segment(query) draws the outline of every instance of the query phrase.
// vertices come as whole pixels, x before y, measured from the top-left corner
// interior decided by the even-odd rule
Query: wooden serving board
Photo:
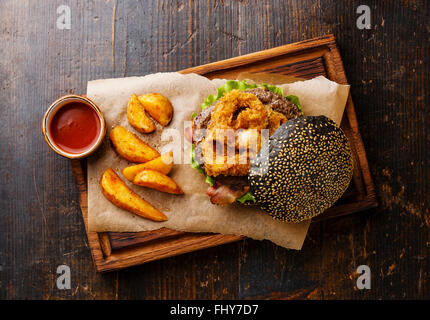
[[[85,161],[72,160],[72,166],[77,182],[80,194],[80,204],[94,263],[97,271],[102,272],[111,271],[193,251],[241,240],[243,236],[214,234],[188,233],[180,232],[163,228],[155,231],[132,233],[120,233],[114,232],[104,233],[88,232],[87,219],[88,215],[87,206],[87,188],[86,165]],[[275,73],[307,79],[322,75],[341,84],[348,84],[340,55],[333,35],[330,35],[274,48],[180,71],[182,73],[197,73],[210,79],[215,78],[236,79],[240,73]],[[355,162],[354,175],[350,186],[343,196],[335,205],[319,216],[313,219],[314,222],[350,214],[377,206],[373,184],[369,169],[365,151],[359,131],[353,103],[349,95],[341,126],[348,137],[352,148]]]

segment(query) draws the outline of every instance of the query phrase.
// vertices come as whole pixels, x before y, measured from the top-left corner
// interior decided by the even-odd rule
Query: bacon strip
[[[226,185],[219,182],[215,182],[213,186],[209,187],[206,191],[206,194],[210,197],[211,203],[221,205],[231,204],[235,202],[239,198],[249,191],[249,186],[239,186],[235,185],[231,186]]]

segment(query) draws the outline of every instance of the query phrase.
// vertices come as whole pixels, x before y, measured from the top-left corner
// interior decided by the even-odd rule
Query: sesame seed
[[[346,190],[352,177],[353,161],[348,139],[340,128],[331,120],[323,116],[307,116],[291,120],[283,124],[269,139],[266,143],[269,150],[269,161],[260,153],[251,162],[251,167],[248,179],[251,187],[251,191],[261,208],[276,219],[291,222],[299,222],[313,217],[321,213],[334,204]]]

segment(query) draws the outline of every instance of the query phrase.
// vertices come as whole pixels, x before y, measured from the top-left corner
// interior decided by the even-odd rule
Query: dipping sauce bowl
[[[106,132],[106,124],[102,113],[98,106],[88,98],[78,95],[68,95],[60,98],[53,103],[48,109],[43,117],[42,126],[42,133],[49,147],[57,153],[65,157],[72,159],[84,158],[94,152],[102,143]]]

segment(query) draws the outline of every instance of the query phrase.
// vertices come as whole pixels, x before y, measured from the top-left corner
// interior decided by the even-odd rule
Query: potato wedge
[[[146,162],[156,158],[160,156],[159,152],[154,149],[147,144],[139,138],[133,133],[121,126],[117,126],[111,130],[110,134],[110,138],[116,152],[121,156],[127,160],[131,162],[135,162],[140,163]]]
[[[143,95],[137,97],[144,108],[151,116],[154,119],[163,126],[167,126],[171,120],[173,116],[173,107],[170,101],[165,97],[157,93],[152,93]]]
[[[128,187],[110,167],[102,174],[100,181],[100,187],[103,194],[108,200],[118,207],[124,209],[142,217],[155,221],[166,221],[167,217],[161,212],[146,201]]]
[[[132,182],[137,174],[141,171],[145,169],[149,169],[157,171],[162,173],[166,175],[170,172],[173,166],[173,152],[169,152],[164,154],[159,157],[145,163],[131,166],[124,168],[122,172],[125,178]]]
[[[137,174],[133,181],[134,184],[151,188],[164,192],[168,193],[177,194],[183,194],[182,189],[178,186],[174,180],[167,176],[157,171],[148,169],[144,169]]]
[[[128,103],[127,110],[127,117],[130,125],[138,131],[144,133],[149,133],[155,131],[156,127],[153,121],[149,117],[146,113],[144,108],[134,93],[130,98]]]

